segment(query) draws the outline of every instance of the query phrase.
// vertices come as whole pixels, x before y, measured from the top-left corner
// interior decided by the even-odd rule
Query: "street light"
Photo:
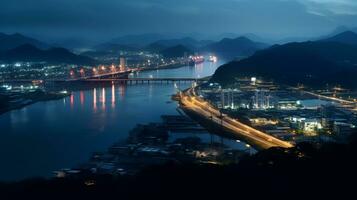
[[[247,147],[249,151],[249,155],[252,155],[252,150],[251,145],[247,144],[245,146]]]
[[[82,77],[85,76],[85,72],[83,68],[81,68],[80,71],[80,73]]]
[[[111,66],[111,71],[114,72],[116,71],[116,69],[114,65]]]

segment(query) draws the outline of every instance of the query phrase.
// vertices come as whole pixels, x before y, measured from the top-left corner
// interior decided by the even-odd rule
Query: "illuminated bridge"
[[[190,78],[178,77],[174,77],[172,78],[119,78],[93,79],[88,79],[82,80],[80,81],[87,82],[111,82],[130,83],[161,83],[180,82],[202,82],[208,79]]]
[[[173,83],[177,82],[178,83],[183,82],[181,83],[188,82],[203,82],[208,80],[208,78],[195,78],[179,77],[175,77],[169,78],[171,77],[159,78],[124,78],[118,77],[120,78],[90,78],[82,79],[84,78],[78,79],[48,79],[42,80],[24,79],[2,80],[0,80],[0,82],[7,83],[25,83],[38,82],[43,83],[41,82],[50,83],[109,83],[107,82],[114,83],[125,83],[132,84],[137,83],[135,84],[146,83]]]

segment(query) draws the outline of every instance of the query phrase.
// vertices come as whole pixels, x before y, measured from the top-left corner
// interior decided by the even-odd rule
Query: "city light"
[[[82,68],[81,67],[80,72],[81,76],[85,76],[85,70]]]
[[[227,116],[221,119],[221,112],[215,108],[208,104],[208,102],[195,97],[192,87],[191,89],[187,90],[180,100],[181,104],[187,108],[187,109],[191,109],[201,115],[210,119],[214,123],[220,124],[236,133],[236,134],[241,135],[245,137],[248,137],[253,140],[263,148],[269,148],[275,146],[279,146],[287,148],[294,146],[287,142],[274,137],[268,134],[262,132],[247,125],[233,119]]]
[[[116,69],[114,65],[111,66],[111,71],[114,72],[116,71]]]
[[[104,199],[114,197],[118,199],[184,199],[238,198],[247,199],[336,197],[342,200],[354,195],[357,130],[357,0],[264,0],[188,1],[149,0],[85,1],[62,0],[58,1],[37,1],[1,0],[0,29],[0,199],[35,199],[42,195],[51,199],[71,197],[77,199]]]

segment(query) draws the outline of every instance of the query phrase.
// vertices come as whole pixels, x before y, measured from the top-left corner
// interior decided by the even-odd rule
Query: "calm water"
[[[171,101],[171,95],[176,92],[173,84],[139,84],[137,85],[114,85],[104,88],[98,87],[83,91],[77,91],[70,97],[64,99],[33,104],[20,110],[16,110],[0,115],[0,180],[16,180],[36,176],[50,176],[53,170],[69,167],[73,167],[87,160],[93,151],[103,151],[116,141],[125,141],[129,130],[139,123],[160,122],[160,116],[166,114],[176,114],[177,103]],[[198,66],[164,70],[142,72],[135,76],[144,77],[204,77],[212,74],[221,63],[205,63]],[[190,84],[180,84],[178,87],[185,88]]]

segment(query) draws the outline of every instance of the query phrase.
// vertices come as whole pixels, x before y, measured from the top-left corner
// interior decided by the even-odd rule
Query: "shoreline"
[[[61,99],[67,97],[71,95],[69,94],[56,94],[52,92],[46,92],[45,96],[40,97],[37,99],[26,99],[28,100],[32,100],[31,102],[25,103],[20,103],[16,105],[12,105],[4,107],[5,108],[0,109],[0,115],[2,115],[6,113],[14,110],[18,110],[30,105],[34,104],[38,102],[45,101],[49,101]],[[177,63],[179,64],[171,64],[163,67],[145,68],[140,70],[140,72],[143,71],[150,71],[159,70],[174,69],[188,66],[182,63]],[[53,97],[48,97],[51,96]]]
[[[15,110],[19,110],[27,106],[40,102],[48,101],[57,100],[70,96],[72,94],[61,94],[50,92],[46,92],[43,96],[37,98],[39,99],[26,99],[32,101],[27,103],[22,103],[14,105],[11,105],[4,108],[0,110],[0,116],[8,112],[14,111]]]

